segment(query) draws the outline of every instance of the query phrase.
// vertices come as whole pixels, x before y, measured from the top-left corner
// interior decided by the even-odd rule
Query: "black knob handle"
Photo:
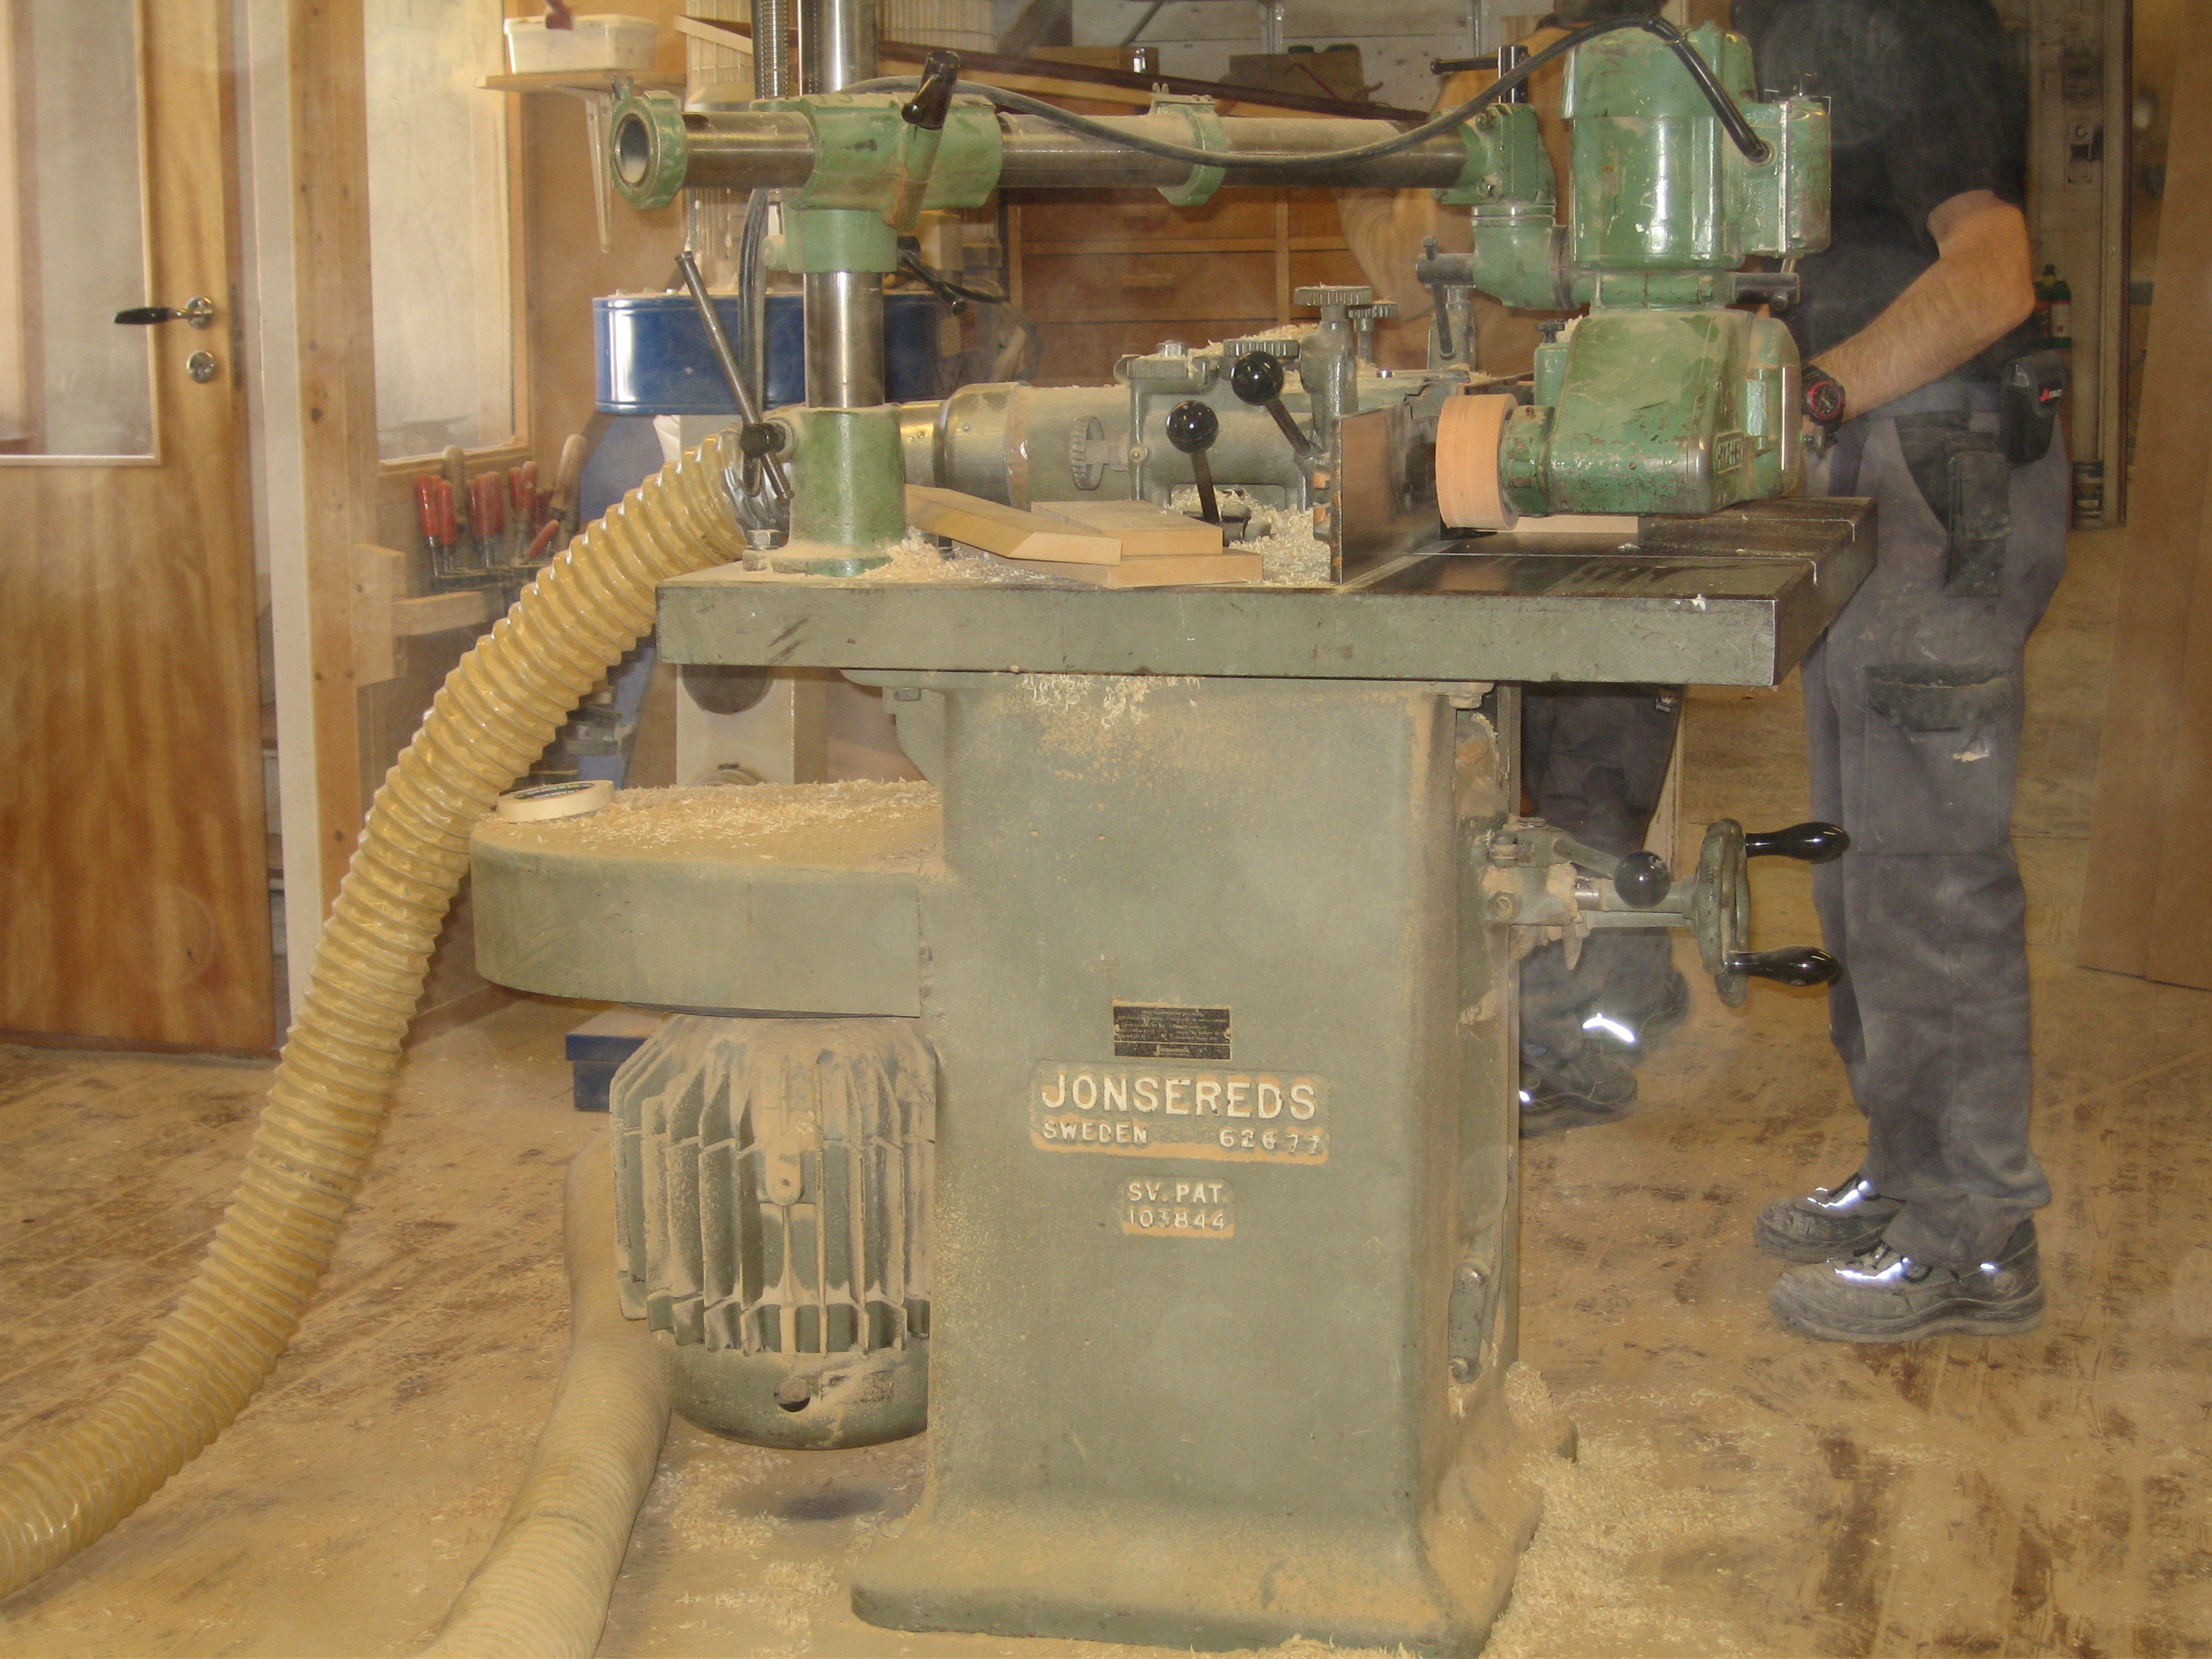
[[[1615,890],[1624,903],[1635,909],[1646,910],[1655,908],[1668,896],[1674,881],[1665,861],[1648,849],[1630,854],[1620,860],[1614,874]]]
[[[741,453],[749,459],[758,459],[780,453],[785,447],[787,435],[785,428],[778,422],[763,422],[744,426],[739,430],[738,443]]]
[[[1210,407],[1194,400],[1188,400],[1175,406],[1167,415],[1164,430],[1169,441],[1177,450],[1187,454],[1199,454],[1212,447],[1218,434],[1218,417]]]
[[[1747,832],[1743,837],[1746,857],[1782,856],[1814,864],[1831,862],[1850,850],[1850,838],[1839,825],[1816,821],[1808,821],[1771,832]]]
[[[1797,987],[1812,987],[1836,983],[1843,975],[1843,964],[1825,950],[1809,946],[1788,948],[1762,952],[1735,952],[1725,958],[1725,971]]]
[[[175,308],[160,306],[146,306],[118,311],[112,319],[114,324],[130,325],[149,325],[167,321],[185,319],[185,313]]]
[[[1238,358],[1232,368],[1230,378],[1231,390],[1242,402],[1261,407],[1281,397],[1286,380],[1280,359],[1262,351],[1251,351]]]
[[[942,50],[931,52],[924,60],[921,83],[914,97],[902,108],[902,118],[908,125],[928,131],[941,131],[945,125],[963,63],[957,54]]]

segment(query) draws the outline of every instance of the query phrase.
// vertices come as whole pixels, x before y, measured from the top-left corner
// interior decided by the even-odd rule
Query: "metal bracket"
[[[1223,151],[1228,148],[1226,134],[1213,102],[1210,98],[1178,95],[1156,93],[1150,114],[1180,114],[1189,127],[1194,147],[1209,151]],[[1224,168],[1195,165],[1180,185],[1158,187],[1160,195],[1173,206],[1203,206],[1221,185],[1225,176]]]

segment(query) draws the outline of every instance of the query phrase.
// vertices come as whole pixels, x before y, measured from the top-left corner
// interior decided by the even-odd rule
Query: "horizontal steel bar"
[[[1316,165],[1295,175],[1238,167],[1237,154],[1320,155],[1392,137],[1399,130],[1386,121],[1231,116],[1219,122],[1226,141],[1222,163],[1226,185],[1279,187],[1291,185],[1407,188],[1445,186],[1457,179],[1466,165],[1466,149],[1455,136],[1437,137],[1400,155],[1346,166]],[[696,111],[686,113],[686,185],[727,189],[790,188],[803,184],[813,169],[811,132],[804,118],[793,112]],[[1068,131],[1038,117],[1014,113],[1000,118],[1006,150],[1000,186],[1012,189],[1108,188],[1172,185],[1184,182],[1191,169],[1178,161],[1116,147],[1103,137]],[[1191,143],[1191,126],[1177,115],[1094,118],[1108,127],[1182,145]]]

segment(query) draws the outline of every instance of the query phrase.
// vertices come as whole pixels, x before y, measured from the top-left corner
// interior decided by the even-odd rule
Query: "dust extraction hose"
[[[599,1642],[610,1596],[638,1510],[653,1477],[671,1411],[668,1385],[646,1326],[623,1315],[617,1290],[614,1237],[615,1207],[611,1139],[604,1128],[575,1156],[566,1182],[566,1260],[572,1304],[572,1340],[550,1413],[534,1449],[530,1468],[495,1544],[463,1589],[422,1659],[589,1659]]]
[[[111,1395],[58,1434],[0,1468],[0,1596],[10,1594],[88,1545],[134,1510],[234,1420],[284,1352],[328,1262],[387,1109],[404,1033],[419,1000],[428,959],[467,864],[471,824],[538,757],[577,702],[653,623],[655,585],[663,579],[738,558],[744,549],[725,490],[725,470],[739,458],[718,435],[662,470],[576,539],[448,676],[425,721],[380,789],[319,946],[301,1013],[285,1045],[241,1179],[204,1260],[181,1300]]]

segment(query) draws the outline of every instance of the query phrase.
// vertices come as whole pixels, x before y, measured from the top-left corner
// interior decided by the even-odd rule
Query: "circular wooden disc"
[[[1449,399],[1440,415],[1436,450],[1436,472],[1438,501],[1443,525],[1454,528],[1504,530],[1514,527],[1519,515],[1504,493],[1499,462],[1500,441],[1505,423],[1516,405],[1516,399],[1507,394],[1467,394]]]

